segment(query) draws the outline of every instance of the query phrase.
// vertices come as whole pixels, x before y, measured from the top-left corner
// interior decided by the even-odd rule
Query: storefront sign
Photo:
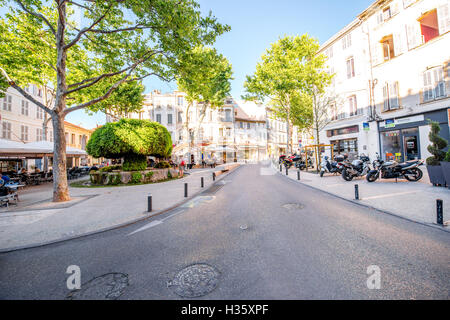
[[[393,119],[387,119],[389,120],[385,120],[385,128],[395,128],[395,120]]]
[[[369,123],[365,123],[367,122],[363,123],[363,127],[364,131],[370,131],[370,127]]]

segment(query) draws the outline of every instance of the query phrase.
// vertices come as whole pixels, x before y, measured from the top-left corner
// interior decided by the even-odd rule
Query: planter
[[[434,186],[444,186],[447,184],[446,183],[443,172],[442,166],[432,166],[426,165],[430,181]]]
[[[447,187],[449,187],[450,189],[450,162],[441,162],[442,172],[446,182]]]

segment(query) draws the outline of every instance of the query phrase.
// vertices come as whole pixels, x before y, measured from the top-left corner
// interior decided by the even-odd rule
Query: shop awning
[[[33,158],[38,158],[43,157],[46,155],[53,156],[53,143],[48,141],[41,141],[37,142],[25,143],[13,141],[2,139],[0,139],[0,156],[6,156],[10,157],[13,156]],[[86,151],[76,148],[66,147],[66,155],[77,156],[83,156],[87,155]]]

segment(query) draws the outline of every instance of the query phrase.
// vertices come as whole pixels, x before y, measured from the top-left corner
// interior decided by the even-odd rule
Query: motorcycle
[[[326,172],[329,173],[337,173],[341,174],[344,167],[342,163],[345,159],[345,157],[343,156],[335,156],[334,161],[335,162],[330,162],[328,156],[325,156],[322,161],[321,166],[320,177],[324,177],[323,176]]]
[[[301,160],[302,162],[302,157],[296,154],[290,156],[289,157],[285,157],[283,161],[282,162],[285,167],[289,169],[295,164],[295,167],[297,167],[297,165]]]
[[[403,163],[399,163],[395,161],[383,161],[377,153],[377,160],[373,162],[374,170],[372,170],[368,173],[366,178],[368,182],[375,182],[379,178],[381,172],[381,179],[404,178],[412,182],[416,182],[420,180],[423,176],[423,172],[417,167],[423,165],[423,160],[418,160],[408,161]]]
[[[347,163],[343,162],[343,166],[342,175],[343,179],[347,181],[351,181],[356,177],[361,177],[367,175],[371,168],[370,167],[370,158],[364,155],[361,155],[359,160],[355,160],[351,163]]]
[[[305,159],[304,161],[302,157],[300,161],[295,162],[295,167],[300,170],[305,170],[308,166],[308,168],[312,168],[313,167],[313,163],[311,158],[308,158],[308,161],[306,165]]]

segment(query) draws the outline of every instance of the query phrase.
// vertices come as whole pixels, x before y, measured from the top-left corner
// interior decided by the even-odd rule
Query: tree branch
[[[55,36],[56,36],[56,32],[54,28],[50,23],[43,15],[30,10],[27,8],[25,6],[22,1],[18,0],[15,0],[15,2],[19,4],[19,5],[23,10],[29,14],[34,16],[42,20],[50,29]]]
[[[40,102],[36,100],[29,94],[24,90],[21,88],[12,80],[4,69],[0,67],[0,70],[2,74],[5,78],[10,86],[17,90],[21,95],[29,100],[48,113],[52,115],[54,111],[50,109]]]

